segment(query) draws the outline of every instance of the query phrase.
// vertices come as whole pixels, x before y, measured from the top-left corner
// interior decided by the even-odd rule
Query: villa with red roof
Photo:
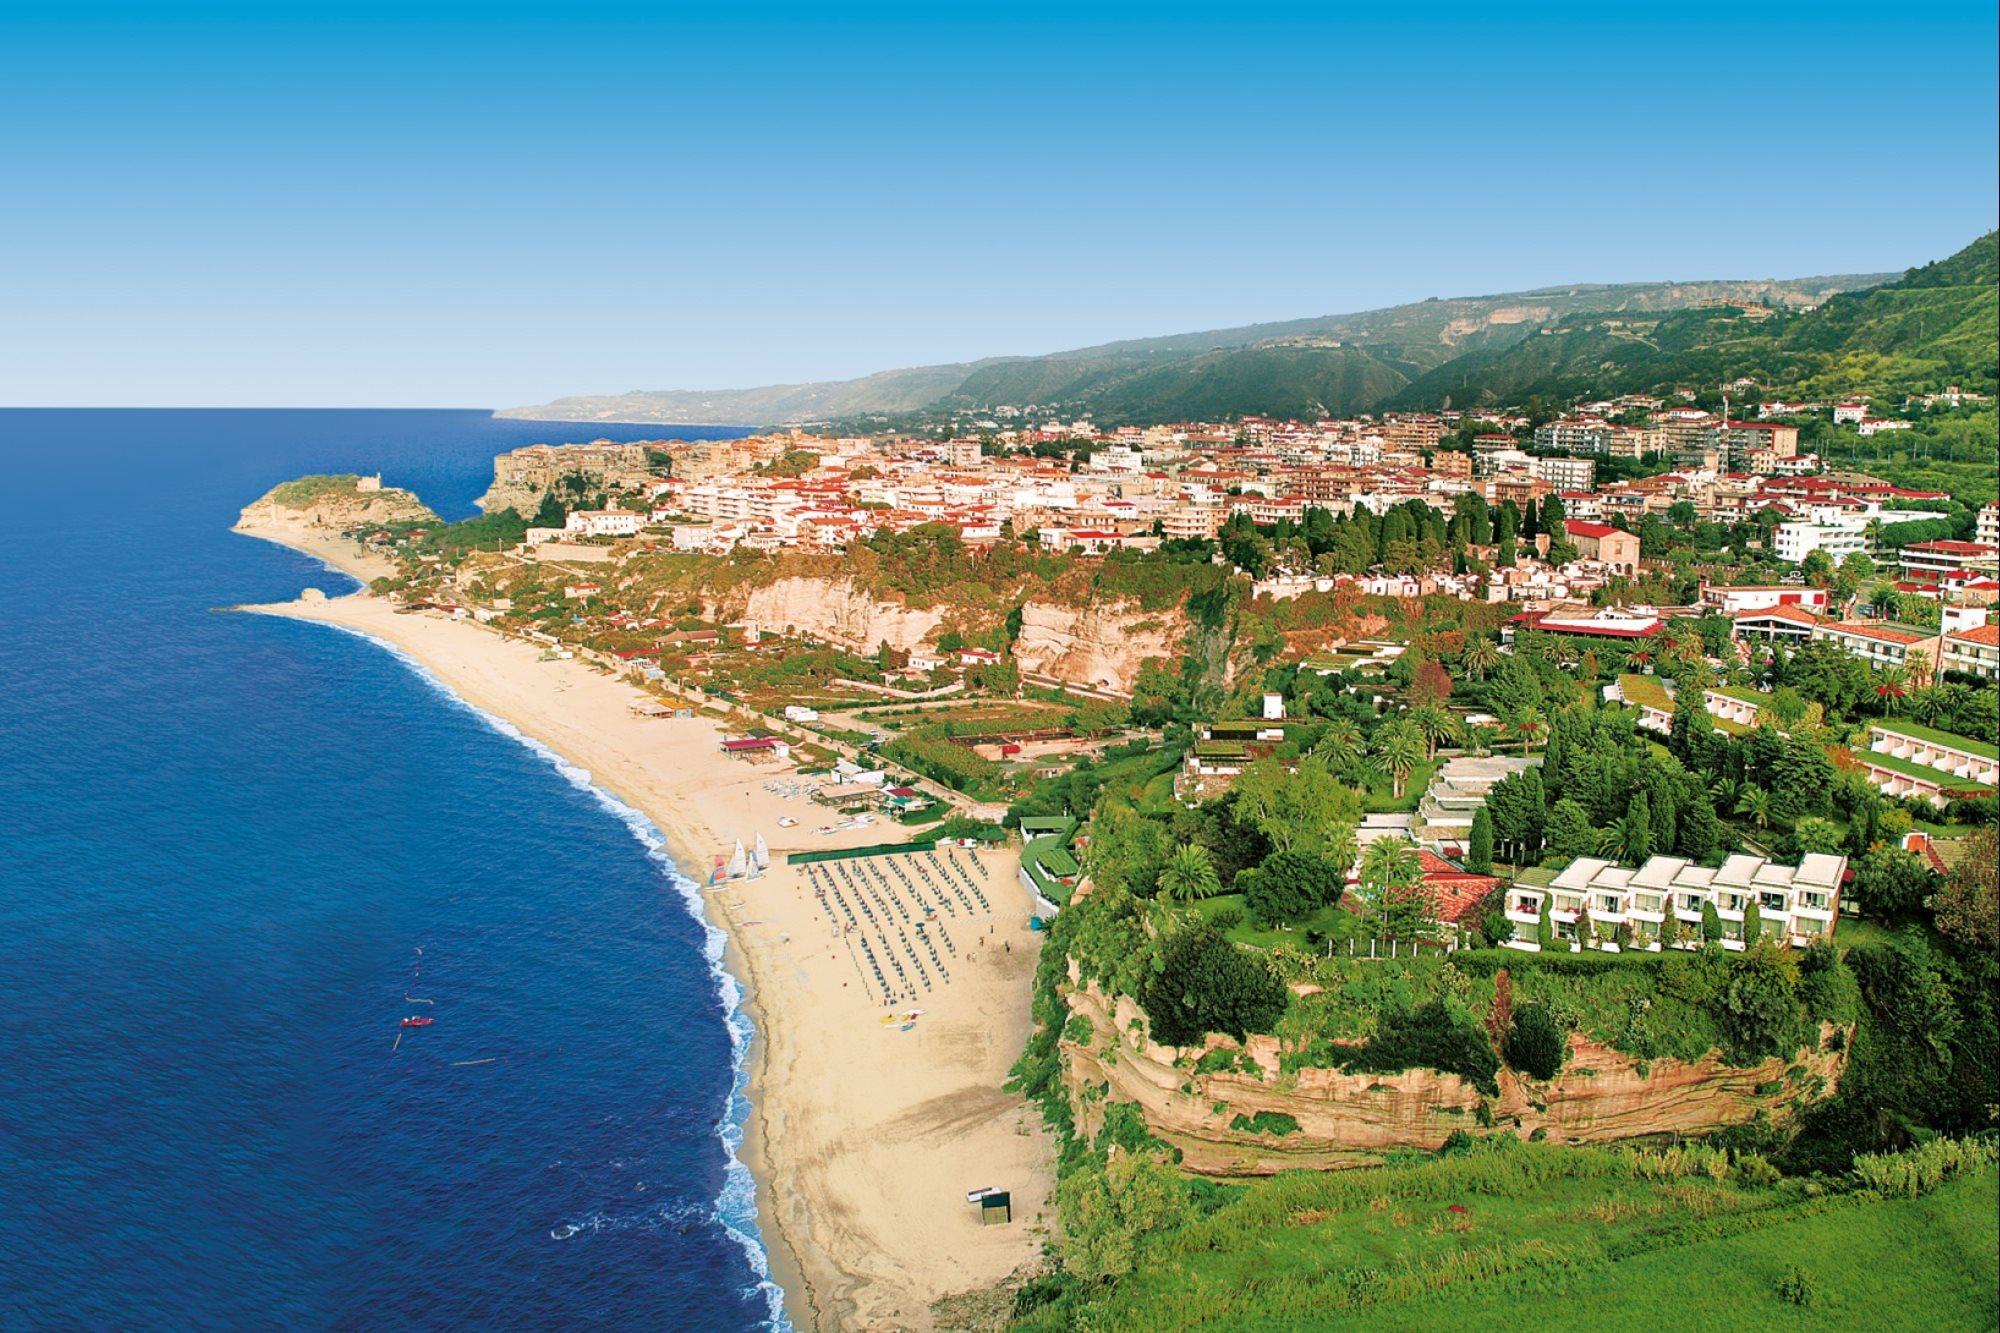
[[[1639,558],[1639,540],[1636,535],[1606,524],[1576,520],[1565,520],[1566,534],[1583,559],[1594,560],[1629,576],[1636,575]]]

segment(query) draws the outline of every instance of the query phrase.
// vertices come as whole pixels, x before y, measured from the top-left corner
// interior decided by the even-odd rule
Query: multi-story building
[[[1548,484],[1557,491],[1589,491],[1593,488],[1596,464],[1593,458],[1563,457],[1536,457],[1531,465],[1532,475]]]
[[[2000,679],[2000,626],[1990,623],[1948,633],[1944,636],[1943,665],[1947,671],[1954,671],[1991,681]]]
[[[1473,461],[1470,455],[1454,451],[1439,450],[1432,455],[1430,465],[1431,472],[1438,477],[1469,481],[1473,472]]]
[[[1181,504],[1166,510],[1160,517],[1163,538],[1171,540],[1213,539],[1220,529],[1224,514],[1221,505]]]
[[[1902,548],[1899,559],[1904,578],[1920,581],[1932,581],[1947,575],[1971,571],[1990,571],[2000,560],[2000,547],[1987,543],[1946,540],[1913,543]]]
[[[1654,856],[1635,869],[1594,857],[1577,858],[1544,887],[1519,883],[1507,892],[1507,917],[1515,925],[1510,947],[1537,952],[1540,915],[1546,902],[1558,947],[1661,948],[1661,928],[1669,915],[1676,921],[1682,947],[1700,947],[1706,909],[1712,909],[1721,926],[1724,949],[1744,949],[1747,924],[1753,904],[1758,918],[1758,936],[1796,947],[1831,937],[1847,862],[1844,856],[1808,853],[1797,866],[1782,865],[1760,856],[1740,854],[1727,858],[1720,867],[1701,867],[1682,857]],[[1588,918],[1590,941],[1579,941],[1579,926]]]
[[[1867,554],[1869,547],[1869,520],[1863,515],[1825,511],[1812,520],[1781,522],[1773,532],[1773,552],[1779,559],[1792,563],[1800,563],[1814,551],[1823,551],[1836,566],[1850,554]]]
[[[1892,796],[1920,799],[1941,805],[1952,799],[1992,797],[2000,780],[2000,750],[1987,741],[1975,740],[1910,722],[1885,720],[1870,724],[1862,748],[1851,752],[1853,759],[1880,791]]]
[[[1607,452],[1611,458],[1636,460],[1665,450],[1669,445],[1664,432],[1652,427],[1620,426],[1612,428],[1607,445]]]
[[[1556,489],[1550,483],[1536,476],[1516,473],[1507,473],[1492,477],[1485,484],[1486,497],[1497,506],[1512,501],[1522,512],[1532,505],[1537,505]]]
[[[1813,626],[1811,640],[1831,642],[1877,669],[1897,669],[1908,665],[1910,651],[1932,644],[1937,637],[1883,624],[1848,622],[1826,622]]]
[[[1538,449],[1574,454],[1599,455],[1608,453],[1612,428],[1604,421],[1592,418],[1568,418],[1549,422],[1536,429],[1533,440]]]
[[[1731,421],[1727,425],[1724,440],[1728,465],[1735,470],[1758,470],[1748,466],[1754,456],[1760,456],[1766,461],[1796,456],[1799,432],[1797,426],[1768,421],[1754,422]]]
[[[2000,546],[2000,503],[1990,503],[1980,508],[1977,512],[1975,531],[1975,539],[1978,543],[1989,546]]]
[[[1389,417],[1382,425],[1379,432],[1384,442],[1392,448],[1421,451],[1434,450],[1442,440],[1444,423],[1436,417],[1427,415]]]

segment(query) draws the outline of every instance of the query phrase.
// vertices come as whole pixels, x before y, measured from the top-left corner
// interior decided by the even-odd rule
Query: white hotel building
[[[1742,950],[1745,914],[1752,901],[1759,907],[1761,936],[1797,947],[1832,935],[1847,858],[1835,855],[1807,854],[1796,867],[1777,864],[1758,856],[1738,853],[1716,868],[1698,866],[1682,857],[1654,856],[1634,870],[1600,858],[1579,858],[1559,873],[1546,888],[1519,883],[1507,891],[1507,915],[1515,930],[1508,947],[1538,952],[1538,923],[1545,898],[1559,948],[1574,948],[1578,918],[1586,911],[1600,941],[1622,925],[1630,931],[1631,948],[1658,951],[1660,927],[1670,912],[1677,921],[1684,947],[1698,947],[1702,942],[1703,906],[1712,904],[1724,930],[1723,948]]]

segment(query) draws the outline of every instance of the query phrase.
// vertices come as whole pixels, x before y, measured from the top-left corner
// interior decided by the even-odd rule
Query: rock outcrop
[[[859,653],[874,652],[884,641],[899,652],[919,648],[946,618],[946,607],[919,609],[871,595],[849,580],[797,576],[782,578],[749,592],[742,616],[768,629],[803,633]]]
[[[588,490],[642,490],[652,479],[647,469],[648,444],[598,440],[585,444],[563,445],[535,444],[498,455],[494,460],[494,481],[477,502],[483,512],[491,514],[511,507],[523,517],[532,517],[546,495],[564,478],[579,478]]]
[[[1715,1053],[1695,1063],[1656,1060],[1649,1065],[1585,1037],[1572,1037],[1570,1056],[1556,1078],[1541,1083],[1501,1070],[1498,1097],[1489,1097],[1456,1075],[1421,1069],[1379,1075],[1313,1067],[1281,1075],[1278,1039],[1254,1035],[1242,1046],[1234,1070],[1198,1074],[1175,1059],[1186,1054],[1148,1041],[1143,1014],[1128,997],[1109,1001],[1093,987],[1079,987],[1068,995],[1071,1012],[1090,1020],[1089,1041],[1064,1041],[1065,1074],[1080,1130],[1094,1134],[1108,1102],[1137,1103],[1151,1132],[1183,1153],[1185,1169],[1207,1175],[1240,1176],[1377,1164],[1392,1150],[1436,1150],[1455,1129],[1477,1132],[1487,1119],[1495,1129],[1571,1143],[1604,1143],[1670,1134],[1703,1135],[1750,1119],[1760,1111],[1780,1116],[1798,1101],[1831,1095],[1845,1064],[1843,1055],[1820,1047],[1746,1068],[1728,1066]],[[1292,1119],[1298,1130],[1277,1135],[1242,1127],[1260,1113]],[[1211,1036],[1209,1049],[1238,1047],[1226,1037]]]
[[[1087,690],[1130,697],[1142,665],[1151,658],[1175,659],[1181,654],[1189,626],[1182,611],[1143,612],[1132,606],[1113,604],[1078,607],[1029,600],[1023,607],[1020,631],[1013,648],[1023,676],[1045,678]]]
[[[303,529],[337,533],[372,524],[439,521],[437,515],[408,490],[380,485],[380,478],[349,475],[308,476],[279,485],[241,511],[238,524],[239,529]]]

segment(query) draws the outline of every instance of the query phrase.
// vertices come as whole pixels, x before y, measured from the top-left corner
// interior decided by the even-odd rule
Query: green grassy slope
[[[1694,1175],[1653,1180],[1630,1168],[1627,1154],[1521,1144],[1515,1149],[1376,1171],[1290,1174],[1253,1187],[1141,1257],[1137,1269],[1108,1287],[1082,1289],[1022,1317],[1022,1327],[1122,1330],[1285,1329],[1366,1320],[1371,1327],[1438,1329],[1537,1327],[1753,1329],[1778,1326],[1966,1329],[1994,1327],[2000,1177],[1990,1166],[1914,1200],[1824,1192],[1797,1180],[1758,1186]],[[1804,1272],[1810,1303],[1794,1304],[1779,1287],[1796,1269]]]

